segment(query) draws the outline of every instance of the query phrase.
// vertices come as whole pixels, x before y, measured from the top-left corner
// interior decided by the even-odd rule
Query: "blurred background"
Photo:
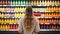
[[[0,34],[20,34],[17,32],[18,28],[19,25],[18,25],[20,21],[21,16],[22,17],[24,17],[25,13],[25,10],[27,6],[32,6],[33,8],[34,15],[37,19],[38,18],[40,26],[40,30],[39,34],[50,34],[55,33],[56,34],[60,32],[60,0],[0,0]]]

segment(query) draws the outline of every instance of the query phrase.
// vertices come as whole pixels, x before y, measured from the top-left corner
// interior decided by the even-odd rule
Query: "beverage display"
[[[53,32],[54,28],[56,31],[56,29],[60,29],[60,24],[59,26],[60,22],[60,8],[59,4],[60,6],[60,1],[59,0],[55,1],[57,0],[7,0],[9,1],[5,0],[7,1],[2,0],[4,1],[1,0],[0,3],[0,30],[3,31],[7,31],[12,30],[13,31],[17,29],[18,29],[18,25],[20,22],[20,18],[24,17],[26,8],[26,6],[30,6],[31,5],[34,13],[34,17],[35,15],[37,17],[39,21],[40,27],[40,29],[47,29],[45,30],[49,29],[49,32],[51,28]],[[39,17],[40,18],[38,18],[38,17]]]

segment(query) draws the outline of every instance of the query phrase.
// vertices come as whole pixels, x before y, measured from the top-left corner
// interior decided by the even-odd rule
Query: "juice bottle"
[[[10,29],[10,25],[8,23],[7,27],[9,31]]]
[[[57,12],[58,11],[57,8],[59,7],[55,7],[55,11]]]
[[[2,12],[2,8],[0,8],[1,13]]]
[[[2,30],[2,25],[0,25],[0,30]]]
[[[31,5],[33,5],[33,2],[35,1],[31,1]]]
[[[55,7],[54,6],[54,11],[56,11]]]
[[[14,11],[15,9],[15,12],[18,12],[18,7],[15,7]]]
[[[49,6],[49,1],[47,1],[47,6]]]
[[[18,1],[15,1],[15,5],[19,4],[18,3]]]
[[[10,5],[10,1],[7,1],[8,4],[6,5]]]
[[[41,4],[38,2],[41,2],[37,0],[37,5]]]
[[[29,5],[31,5],[31,1],[29,0],[28,3],[29,1]]]
[[[58,6],[60,4],[58,0],[57,3]]]
[[[1,6],[1,2],[0,0],[0,4]]]
[[[5,7],[4,8],[3,6],[2,11],[5,12]]]
[[[59,6],[59,10],[60,12],[60,8]]]
[[[13,5],[12,2],[13,4],[12,0],[10,2],[11,5]]]
[[[56,2],[55,0],[54,5],[57,5],[57,1]]]
[[[52,5],[51,0],[49,1],[49,5]]]
[[[39,5],[41,6],[41,1],[39,1]]]
[[[16,2],[15,4],[16,1],[12,1],[12,5],[16,5]]]
[[[24,2],[21,1],[21,5],[24,5],[22,3]]]
[[[5,5],[5,3],[6,2],[2,1],[2,5]]]
[[[15,29],[18,29],[18,25],[15,25]]]
[[[7,30],[7,26],[5,24],[3,28],[5,29],[3,30]]]
[[[54,11],[54,7],[52,7],[52,11]]]
[[[20,5],[20,1],[19,0],[17,4]]]
[[[27,6],[29,4],[27,0],[26,3]]]
[[[7,5],[8,3],[8,1],[4,1],[3,4],[3,5]]]
[[[11,24],[11,19],[9,19],[9,24]]]
[[[19,10],[19,6],[17,9],[17,12],[19,12],[20,8]]]
[[[52,1],[52,6],[54,6],[54,1]]]
[[[49,8],[47,6],[46,10],[47,12]]]
[[[45,6],[45,1],[42,1],[42,6]]]
[[[34,1],[34,5],[37,5],[37,1]]]
[[[12,25],[10,25],[10,30],[12,30]]]

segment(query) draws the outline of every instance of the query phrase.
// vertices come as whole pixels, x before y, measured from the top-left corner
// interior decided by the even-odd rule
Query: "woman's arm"
[[[20,34],[23,30],[22,23],[22,19],[20,19],[19,28],[18,26],[18,31]]]
[[[36,19],[36,23],[35,32],[39,32],[40,30],[39,22],[37,18]]]

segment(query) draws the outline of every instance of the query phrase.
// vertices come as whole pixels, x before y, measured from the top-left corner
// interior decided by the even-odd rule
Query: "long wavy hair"
[[[24,25],[26,29],[27,30],[31,30],[33,26],[34,22],[33,24],[34,18],[33,11],[31,6],[28,6],[26,9],[24,21]]]

